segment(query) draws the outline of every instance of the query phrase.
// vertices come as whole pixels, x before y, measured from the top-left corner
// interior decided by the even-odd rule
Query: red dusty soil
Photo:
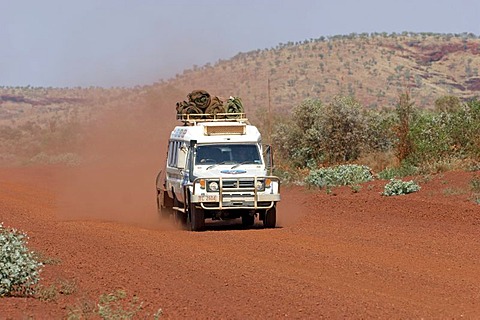
[[[116,187],[122,185],[121,171],[128,180],[129,170],[120,170],[118,181],[110,181],[112,189],[109,193],[95,182],[88,189],[79,178],[87,176],[86,171],[76,175],[77,169],[45,168],[0,168],[0,219],[5,225],[26,231],[30,237],[29,247],[38,252],[47,263],[41,272],[43,291],[53,287],[56,295],[45,299],[13,297],[0,298],[0,319],[64,319],[75,312],[83,318],[90,318],[100,295],[122,289],[128,293],[127,302],[135,295],[144,305],[136,318],[153,318],[153,314],[161,307],[165,319],[202,319],[206,318],[241,319],[287,318],[300,319],[337,318],[382,318],[386,319],[437,318],[480,318],[480,206],[473,202],[469,184],[475,173],[469,172],[452,172],[421,179],[421,192],[403,196],[385,197],[380,195],[386,181],[367,182],[356,194],[351,188],[339,188],[328,194],[323,190],[311,190],[298,187],[285,187],[279,210],[280,228],[264,230],[259,223],[250,230],[242,230],[237,221],[226,224],[208,224],[206,232],[196,233],[179,230],[169,222],[157,220],[154,202],[154,173],[142,184],[131,186],[129,192],[117,192]],[[73,293],[64,292],[67,285],[75,289]]]

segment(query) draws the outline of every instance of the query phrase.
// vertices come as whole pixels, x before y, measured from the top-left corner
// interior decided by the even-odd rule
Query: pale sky
[[[328,36],[367,32],[398,32],[473,33],[480,36],[480,0],[276,0],[0,0],[0,86],[72,87],[79,86],[127,87],[151,84],[162,79],[166,80],[196,65],[214,64],[220,59],[229,59],[238,53],[275,47],[280,43],[294,42]]]

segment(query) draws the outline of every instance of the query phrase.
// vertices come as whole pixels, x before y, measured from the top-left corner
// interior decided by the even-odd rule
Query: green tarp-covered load
[[[216,96],[211,96],[206,90],[195,90],[187,95],[188,101],[177,102],[176,105],[177,115],[185,115],[187,114],[192,115],[201,114],[208,118],[226,117],[229,118],[228,114],[237,113],[244,113],[244,109],[240,98],[236,97],[231,97],[224,102],[222,99]]]

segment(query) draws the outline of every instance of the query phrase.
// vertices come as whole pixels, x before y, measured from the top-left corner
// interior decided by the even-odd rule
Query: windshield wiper
[[[240,163],[238,163],[231,167],[231,169],[234,169],[240,166],[240,165],[247,164],[252,164],[256,163],[250,160],[246,160],[248,161],[244,161]]]
[[[222,164],[224,164],[228,161],[221,161],[223,162],[213,164],[206,168],[206,170],[208,170]]]

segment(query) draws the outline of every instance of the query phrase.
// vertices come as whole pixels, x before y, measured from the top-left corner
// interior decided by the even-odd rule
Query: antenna
[[[267,128],[268,134],[268,143],[272,143],[271,138],[271,108],[270,89],[270,76],[268,76],[267,81],[267,91],[268,109],[268,130]]]

